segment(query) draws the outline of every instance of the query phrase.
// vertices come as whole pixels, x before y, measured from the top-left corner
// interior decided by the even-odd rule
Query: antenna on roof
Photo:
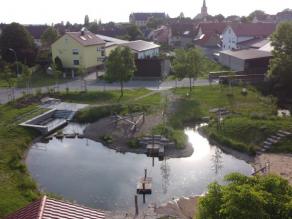
[[[85,32],[88,31],[85,27],[82,27],[81,32],[81,36],[84,36]]]

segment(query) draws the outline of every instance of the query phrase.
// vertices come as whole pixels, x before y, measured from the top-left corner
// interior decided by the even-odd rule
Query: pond
[[[247,163],[223,152],[217,147],[209,144],[208,140],[199,134],[196,129],[186,129],[185,132],[194,148],[194,152],[192,156],[187,158],[169,159],[162,161],[155,160],[154,167],[152,165],[152,159],[145,155],[129,153],[124,154],[115,151],[104,146],[100,143],[86,139],[67,139],[59,140],[54,138],[47,143],[38,143],[31,148],[28,154],[26,161],[30,172],[32,176],[38,183],[42,190],[60,195],[69,200],[73,200],[81,204],[91,207],[107,210],[125,210],[134,208],[134,196],[136,193],[136,186],[138,179],[144,175],[144,169],[148,168],[148,176],[153,178],[152,195],[146,195],[146,203],[154,203],[158,204],[166,202],[174,198],[185,196],[199,195],[205,192],[209,183],[215,181],[222,183],[225,175],[232,172],[239,172],[248,175],[252,174],[252,167]],[[64,130],[65,133],[75,132],[82,132],[84,127],[77,124],[69,124]],[[139,197],[139,202],[142,202],[142,197]]]

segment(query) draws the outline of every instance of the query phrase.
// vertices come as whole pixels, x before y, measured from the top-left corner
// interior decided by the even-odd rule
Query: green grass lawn
[[[190,96],[187,96],[188,91],[187,87],[174,90],[174,93],[180,97],[175,104],[176,111],[170,115],[169,121],[172,127],[177,127],[182,128],[187,124],[194,124],[202,121],[202,117],[210,117],[211,121],[209,126],[204,129],[208,133],[211,139],[215,140],[220,144],[234,148],[234,149],[254,154],[256,149],[261,146],[267,138],[281,129],[292,132],[292,119],[282,119],[275,116],[277,108],[274,98],[268,97],[264,97],[252,87],[248,87],[248,94],[245,96],[241,94],[242,87],[234,87],[231,91],[229,87],[222,87],[218,86],[202,87],[195,87]],[[217,123],[212,119],[213,115],[209,113],[209,109],[223,107],[234,113],[224,120],[224,124],[221,129],[217,129]],[[270,151],[279,152],[292,152],[291,138],[274,146]]]
[[[23,161],[24,155],[32,140],[37,136],[36,132],[17,126],[14,122],[19,115],[25,115],[36,108],[35,106],[31,106],[19,109],[17,109],[10,105],[0,106],[0,182],[0,218],[9,213],[13,212],[29,203],[38,197],[39,193],[37,191],[35,183],[30,177]]]

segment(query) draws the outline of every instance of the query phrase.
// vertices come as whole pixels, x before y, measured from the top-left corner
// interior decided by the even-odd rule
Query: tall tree
[[[292,65],[292,22],[286,22],[288,23],[283,23],[279,25],[275,33],[273,34],[271,39],[274,49],[272,53],[273,57],[270,63],[270,66],[268,74],[273,86],[273,90],[278,96],[285,97],[292,97],[292,71],[291,73]]]
[[[17,23],[12,23],[8,25],[3,29],[0,39],[0,47],[1,55],[4,60],[8,62],[13,62],[17,59],[23,63],[30,65],[34,63],[36,55],[36,47],[35,47],[33,39],[31,35],[25,28],[25,27]]]
[[[215,15],[214,18],[215,19],[219,22],[223,22],[225,19],[225,17],[221,14],[217,14],[219,15]]]
[[[53,43],[58,39],[58,34],[57,30],[53,27],[48,27],[43,33],[41,37],[41,41],[44,47],[50,47],[52,44]]]
[[[260,10],[256,10],[254,11],[247,16],[249,17],[247,17],[249,21],[251,21],[256,17],[266,17],[267,15],[264,11]]]
[[[110,53],[106,65],[106,79],[111,82],[115,82],[116,81],[120,82],[121,90],[121,97],[123,97],[123,94],[124,82],[128,81],[132,78],[136,68],[134,60],[134,56],[130,49],[127,47],[118,47]]]
[[[203,73],[205,67],[204,66],[203,60],[204,58],[200,50],[196,48],[192,48],[192,49],[185,50],[181,49],[176,50],[175,55],[176,53],[173,65],[175,73],[175,75],[178,79],[189,78],[189,91],[191,94],[192,90],[192,80],[196,80],[199,75]]]
[[[84,25],[85,27],[89,27],[90,22],[89,17],[88,15],[85,15],[84,21]]]

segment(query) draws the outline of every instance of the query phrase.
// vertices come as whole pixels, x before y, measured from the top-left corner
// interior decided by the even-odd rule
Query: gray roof
[[[84,34],[82,35],[81,31],[79,32],[66,32],[66,34],[75,40],[79,43],[84,46],[88,46],[97,45],[105,44],[105,41],[98,37],[96,35],[89,31],[84,31]]]
[[[138,52],[144,51],[156,48],[159,48],[160,46],[152,42],[149,42],[141,40],[136,40],[138,41],[133,41],[123,44],[122,45],[126,46],[135,51]]]
[[[106,47],[111,47],[109,46],[124,44],[129,42],[130,41],[122,40],[120,39],[107,36],[98,34],[95,35],[106,42]]]
[[[239,59],[245,60],[256,59],[261,58],[270,57],[272,56],[270,52],[263,51],[255,49],[246,49],[242,50],[239,50],[235,51],[229,50],[225,51],[221,51],[220,54],[223,54],[235,57]]]

